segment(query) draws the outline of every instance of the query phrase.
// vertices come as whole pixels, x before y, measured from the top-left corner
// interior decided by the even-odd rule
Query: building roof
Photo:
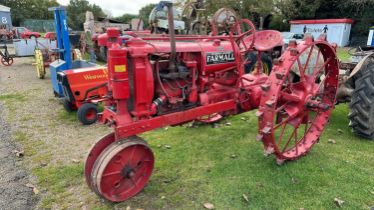
[[[351,19],[343,18],[345,19],[323,19],[305,20],[294,20],[288,22],[291,24],[328,24],[343,23],[352,24],[354,21]]]
[[[0,11],[3,12],[10,12],[10,8],[2,5],[0,5]]]

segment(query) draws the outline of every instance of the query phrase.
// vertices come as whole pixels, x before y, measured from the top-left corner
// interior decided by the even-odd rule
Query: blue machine
[[[368,43],[367,41],[367,46],[374,47],[374,27],[371,27],[369,32]]]
[[[58,49],[54,50],[54,51],[59,53],[59,59],[51,63],[49,67],[50,71],[53,88],[56,97],[64,97],[64,93],[63,88],[59,83],[57,78],[58,76],[58,72],[66,70],[73,69],[95,66],[95,64],[80,60],[72,61],[71,50],[67,20],[67,16],[66,11],[64,7],[52,7],[47,10],[54,12],[54,17],[56,30],[56,34]]]

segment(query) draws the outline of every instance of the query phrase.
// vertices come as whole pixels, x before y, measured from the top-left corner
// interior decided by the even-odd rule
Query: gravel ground
[[[70,115],[65,112],[59,100],[54,97],[49,75],[49,70],[45,80],[38,79],[35,70],[32,56],[23,58],[14,58],[14,64],[10,67],[0,66],[0,100],[4,105],[1,109],[0,116],[4,117],[0,122],[2,128],[4,123],[8,123],[7,130],[1,131],[1,139],[5,139],[0,146],[0,167],[5,168],[0,173],[0,209],[8,209],[2,205],[12,200],[28,207],[9,206],[10,209],[25,209],[32,208],[32,190],[24,186],[28,180],[26,171],[33,171],[42,167],[55,168],[69,166],[76,164],[83,164],[90,147],[101,137],[112,130],[101,125],[82,126],[75,117],[74,114]],[[66,191],[63,199],[51,202],[52,209],[79,209],[94,199],[92,206],[99,201],[94,194],[88,189],[82,176],[80,185]],[[31,172],[29,182],[38,188],[39,193],[36,197],[41,201],[34,208],[39,209],[43,200],[49,199],[53,196],[48,189],[38,186],[38,178]],[[16,161],[14,155],[9,155],[14,148],[9,142],[15,143],[20,150],[24,150],[25,154],[21,161]],[[23,170],[19,167],[15,169],[15,164],[26,168]],[[8,193],[4,192],[8,189],[13,189]],[[7,177],[2,174],[10,173]]]
[[[0,103],[0,128],[1,126],[0,135],[0,168],[1,166],[0,175],[0,209],[4,210],[23,209],[33,209],[34,205],[32,188],[26,187],[26,185],[29,181],[28,175],[25,169],[18,165],[16,158],[17,158],[13,152],[18,148],[12,143],[9,125],[5,121],[2,117],[4,114],[4,106]]]

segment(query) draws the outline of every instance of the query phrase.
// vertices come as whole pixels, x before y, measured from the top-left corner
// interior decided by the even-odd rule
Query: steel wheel
[[[93,167],[95,162],[99,156],[104,150],[106,148],[112,143],[115,141],[115,137],[114,133],[111,133],[103,137],[93,145],[88,154],[86,158],[84,169],[84,173],[85,175],[86,181],[89,187],[93,190],[92,186],[92,182],[91,175]]]
[[[36,51],[35,49],[35,63],[37,74],[39,79],[44,79],[46,73],[44,63],[43,55],[41,50],[37,49]]]
[[[74,49],[73,52],[73,60],[83,60],[81,51],[78,49]]]
[[[152,173],[154,165],[154,156],[151,150],[148,146],[146,142],[137,137],[131,137],[129,138],[115,142],[105,149],[95,162],[91,175],[92,182],[92,186],[97,194],[110,201],[115,202],[119,202],[124,201],[138,194],[146,185]]]
[[[4,58],[6,57],[1,57],[1,63],[5,66],[11,66],[13,63],[13,58],[12,57],[8,57],[8,59]]]
[[[262,86],[263,92],[259,110],[256,115],[259,117],[259,133],[257,138],[263,142],[265,149],[265,155],[275,153],[279,165],[286,160],[294,160],[306,154],[318,140],[324,128],[328,122],[330,115],[335,103],[338,80],[338,61],[336,57],[335,50],[325,41],[325,37],[320,38],[314,42],[312,36],[307,36],[302,43],[298,44],[293,40],[286,51],[275,65],[267,82]]]

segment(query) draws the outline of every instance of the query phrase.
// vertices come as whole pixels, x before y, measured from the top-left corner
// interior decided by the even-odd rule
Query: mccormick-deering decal
[[[226,63],[234,62],[235,60],[234,54],[233,51],[227,51],[225,52],[208,52],[206,55],[206,61],[207,65],[219,64]]]

